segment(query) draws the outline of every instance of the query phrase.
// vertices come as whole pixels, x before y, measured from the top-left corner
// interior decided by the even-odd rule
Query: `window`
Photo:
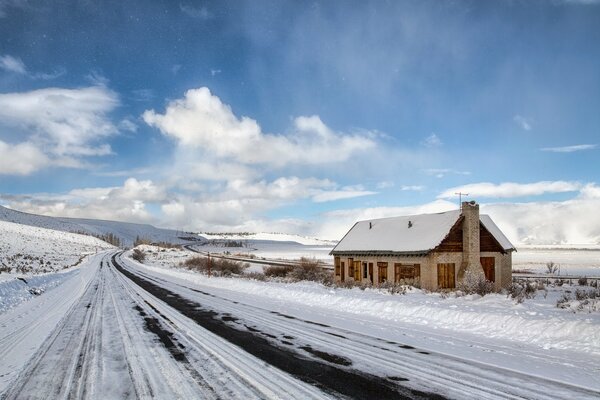
[[[379,283],[383,283],[387,282],[387,275],[388,263],[386,262],[379,262],[377,263],[378,269],[378,281]]]
[[[415,279],[420,278],[420,264],[409,264],[395,263],[394,266],[395,280],[396,284],[402,280],[411,280]]]
[[[340,265],[341,275],[341,280],[344,281],[345,281],[345,262],[343,261],[341,261],[341,267]]]
[[[340,274],[340,257],[334,257],[335,273],[336,276],[339,276]]]
[[[455,263],[443,263],[441,264],[437,264],[438,270],[438,289],[451,289],[455,288]]]
[[[363,271],[363,279],[367,279],[368,278],[368,274],[367,263],[365,262],[364,261],[362,265]]]
[[[361,262],[359,261],[354,261],[354,280],[356,281],[360,281],[360,275],[361,277],[360,270]]]

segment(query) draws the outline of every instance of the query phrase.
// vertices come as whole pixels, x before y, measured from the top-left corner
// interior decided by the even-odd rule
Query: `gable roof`
[[[374,253],[397,254],[425,254],[437,247],[446,237],[461,215],[460,209],[441,213],[395,217],[361,221],[357,222],[334,248],[330,254],[352,253],[357,254]],[[514,250],[514,247],[487,215],[481,215],[480,220],[485,227],[494,237],[504,250]]]

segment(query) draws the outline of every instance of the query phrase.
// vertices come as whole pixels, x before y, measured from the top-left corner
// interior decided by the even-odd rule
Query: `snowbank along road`
[[[252,398],[479,398],[578,398],[598,398],[600,393],[587,389],[423,350],[402,343],[380,339],[330,325],[286,314],[228,298],[209,288],[182,282],[144,270],[113,252],[97,258],[86,288],[56,328],[5,391],[2,398]],[[0,342],[0,351],[10,342]]]

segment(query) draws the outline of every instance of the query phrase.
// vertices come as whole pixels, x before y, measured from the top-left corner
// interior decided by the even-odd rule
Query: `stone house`
[[[427,214],[377,219],[357,222],[329,254],[334,256],[335,274],[335,281],[351,281],[370,282],[376,285],[386,282],[408,282],[418,279],[422,288],[430,290],[454,289],[468,271],[483,275],[492,282],[497,290],[510,285],[512,280],[512,264],[511,255],[515,248],[488,215],[479,215],[479,205],[473,201],[462,203],[462,210],[458,210],[434,214]]]

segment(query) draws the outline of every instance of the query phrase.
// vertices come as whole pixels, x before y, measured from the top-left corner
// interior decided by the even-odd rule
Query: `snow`
[[[103,253],[99,253],[84,261],[79,268],[69,274],[61,274],[64,279],[59,286],[27,301],[5,312],[0,314],[0,367],[0,393],[2,393],[12,380],[16,378],[19,373],[58,324],[84,292],[93,276]]]
[[[426,252],[438,246],[447,235],[462,214],[459,210],[455,210],[441,213],[394,217],[362,221],[356,223],[332,251],[336,253],[349,252],[365,252],[370,251],[404,253],[415,253]],[[515,248],[494,223],[488,215],[481,215],[480,220],[506,251]]]
[[[502,247],[505,250],[515,249],[515,247],[497,226],[493,221],[489,215],[483,214],[479,216],[481,222],[484,226],[492,235],[498,242]]]
[[[94,237],[19,224],[4,221],[0,221],[0,266],[6,273],[7,269],[11,274],[0,273],[0,281],[14,278],[14,273],[27,274],[35,273],[54,272],[76,265],[87,254],[91,254],[103,249],[113,248],[109,244]]]
[[[275,335],[286,333],[312,341],[313,347],[352,358],[355,367],[382,375],[390,372],[411,378],[407,385],[418,385],[419,370],[428,371],[422,379],[423,388],[437,385],[433,370],[451,370],[458,374],[455,364],[447,366],[448,360],[469,360],[472,371],[465,376],[457,375],[456,383],[442,382],[442,392],[452,398],[509,398],[507,390],[519,390],[526,384],[545,389],[516,398],[570,398],[568,393],[546,392],[551,382],[565,382],[572,385],[600,390],[597,369],[600,359],[600,320],[598,314],[576,313],[556,308],[555,303],[561,289],[551,289],[545,299],[541,292],[534,298],[519,304],[503,295],[448,297],[438,294],[414,290],[406,295],[391,295],[376,289],[340,289],[309,282],[289,283],[264,282],[235,278],[216,278],[171,268],[142,265],[126,259],[135,268],[159,279],[172,291],[191,286],[212,295],[200,299],[205,306],[212,303],[216,310],[229,312],[242,319],[242,323]],[[386,346],[386,340],[416,347],[429,352],[433,365],[422,366],[418,353],[399,364],[393,364],[396,357],[384,352],[381,359],[371,347],[362,352],[363,342],[370,342],[370,346]],[[499,369],[490,383],[502,385],[495,396],[477,395],[476,387],[461,386],[468,382],[474,383],[482,367]],[[320,332],[308,334],[307,327],[292,327],[293,321],[315,321],[340,330],[333,331],[352,341],[353,345]],[[514,381],[514,372],[542,378],[541,383],[534,380]],[[285,323],[273,316],[272,312],[286,314]],[[191,291],[186,296],[199,296],[197,292]],[[262,309],[264,314],[255,315]]]
[[[52,217],[25,213],[0,206],[0,221],[14,222],[20,224],[57,230],[58,231],[84,233],[88,235],[104,235],[111,233],[120,238],[124,245],[131,246],[137,237],[147,239],[153,242],[161,242],[182,243],[187,241],[178,237],[193,237],[196,239],[203,240],[191,234],[185,233],[180,231],[157,228],[151,225],[112,221],[89,219],[85,219],[58,217]]]
[[[234,278],[216,278],[174,269],[144,266],[155,271],[209,287],[221,288],[251,296],[277,300],[281,299],[308,307],[320,307],[362,316],[376,316],[381,319],[454,331],[458,334],[467,332],[489,338],[497,338],[535,345],[541,348],[552,348],[586,352],[600,355],[600,314],[575,314],[556,308],[557,293],[544,299],[542,294],[519,305],[503,294],[494,294],[481,297],[475,295],[459,297],[450,297],[437,293],[427,293],[417,289],[406,295],[391,295],[377,289],[347,289],[327,287],[317,283],[305,282],[295,283],[263,282]]]
[[[260,232],[258,233],[201,233],[201,236],[209,240],[217,240],[258,241],[290,242],[295,242],[303,245],[332,246],[338,242],[334,241],[321,239],[305,236],[281,233],[268,233]]]
[[[522,272],[537,274],[548,274],[546,264],[549,262],[554,262],[560,266],[559,272],[556,276],[577,276],[600,277],[600,249],[596,248],[588,249],[575,249],[537,248],[519,247],[517,252],[512,254],[513,266],[513,270]]]

